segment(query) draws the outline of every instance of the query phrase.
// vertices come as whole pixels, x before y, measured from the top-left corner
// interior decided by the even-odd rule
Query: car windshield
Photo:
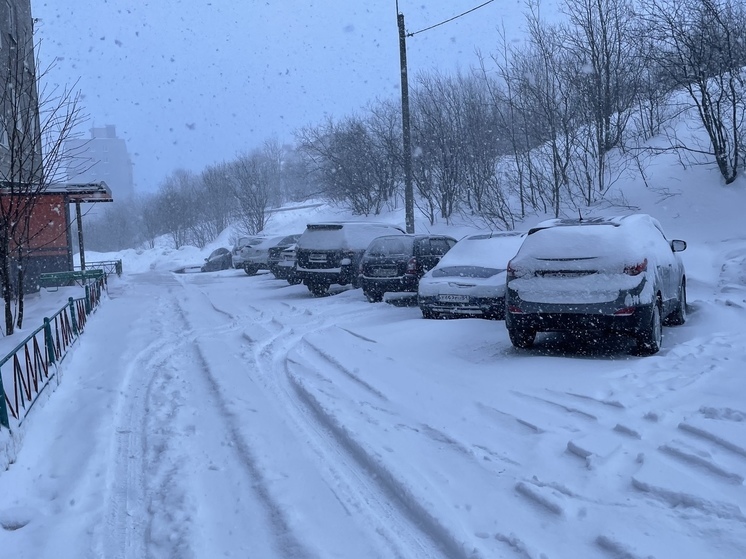
[[[414,239],[411,237],[403,237],[382,237],[372,241],[367,250],[367,254],[373,257],[377,257],[399,255],[412,255]]]

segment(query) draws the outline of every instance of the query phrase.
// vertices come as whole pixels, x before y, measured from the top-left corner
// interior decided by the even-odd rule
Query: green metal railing
[[[106,275],[109,275],[115,273],[121,277],[123,268],[122,267],[122,259],[118,260],[99,261],[91,262],[86,262],[86,270],[91,270],[96,269],[103,270]],[[81,266],[75,266],[73,270],[81,270]]]
[[[0,361],[0,428],[11,429],[11,417],[19,427],[39,397],[52,379],[57,378],[58,384],[57,366],[65,357],[69,349],[84,331],[88,315],[95,311],[100,302],[106,279],[101,278],[86,286],[85,297],[75,299],[71,297],[67,304],[50,317],[44,319],[44,324],[37,329]],[[11,393],[6,392],[3,385],[2,372],[12,366],[13,389]]]

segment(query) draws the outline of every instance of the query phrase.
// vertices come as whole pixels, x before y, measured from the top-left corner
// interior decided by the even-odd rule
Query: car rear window
[[[432,273],[432,277],[436,278],[441,277],[457,277],[480,278],[489,278],[505,270],[504,269],[490,268],[475,266],[446,266],[433,269]]]
[[[567,259],[600,257],[613,255],[620,258],[633,257],[639,250],[639,243],[634,242],[634,238],[627,229],[613,224],[600,224],[576,226],[560,226],[537,230],[528,235],[521,248],[520,255],[524,255],[539,259],[553,259],[559,257]]]
[[[476,235],[464,238],[456,243],[442,258],[439,264],[433,271],[433,277],[436,273],[436,270],[448,267],[477,267],[494,269],[496,273],[506,270],[508,261],[516,254],[525,237],[525,233],[518,233],[513,235]]]
[[[374,239],[368,247],[367,252],[370,256],[381,256],[408,255],[412,254],[414,241],[412,237],[406,237],[402,236],[401,238],[387,236]]]

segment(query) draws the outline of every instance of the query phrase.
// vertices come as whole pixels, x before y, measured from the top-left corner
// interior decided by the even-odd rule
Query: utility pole
[[[410,119],[408,85],[406,50],[406,37],[404,21],[404,15],[398,12],[398,1],[397,4],[397,16],[399,35],[401,78],[402,108],[403,148],[405,183],[405,211],[406,229],[407,233],[415,233],[414,214],[414,196],[412,182],[412,160],[410,130]]]

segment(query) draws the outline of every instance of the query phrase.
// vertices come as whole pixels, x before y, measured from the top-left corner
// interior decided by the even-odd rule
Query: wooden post
[[[84,271],[85,269],[84,243],[81,211],[80,202],[76,200],[76,214],[78,233],[79,250],[81,270]]]

